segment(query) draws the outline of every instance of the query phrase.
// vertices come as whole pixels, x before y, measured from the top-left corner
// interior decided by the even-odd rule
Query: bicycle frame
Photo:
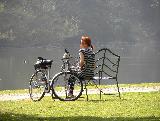
[[[41,69],[41,71],[42,71],[46,74],[47,80],[47,84],[49,84],[45,86],[48,86],[48,90],[45,90],[45,93],[49,93],[51,89],[52,81],[55,79],[53,78],[57,75],[53,75],[55,76],[51,79],[50,73],[51,67],[47,67],[47,69]],[[60,73],[63,72],[70,72],[71,68],[70,70],[70,65],[69,58],[65,59],[62,59],[63,63],[61,67],[61,72]],[[67,69],[66,67],[67,65]],[[58,74],[59,74],[59,73],[58,73]]]

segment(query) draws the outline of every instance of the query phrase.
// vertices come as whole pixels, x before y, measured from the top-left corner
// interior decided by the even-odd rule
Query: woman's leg
[[[68,95],[71,96],[73,96],[73,93],[75,81],[76,80],[74,76],[70,76],[68,81],[69,91]],[[84,78],[84,74],[80,72],[75,72],[73,73],[77,76],[79,80],[83,80]]]

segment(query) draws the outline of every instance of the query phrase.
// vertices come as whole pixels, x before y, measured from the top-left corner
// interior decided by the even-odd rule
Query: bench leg
[[[88,102],[88,92],[87,87],[85,82],[85,87],[87,100]]]
[[[121,99],[119,87],[117,79],[116,78],[117,85],[117,89],[119,94],[119,98]]]
[[[101,97],[102,92],[100,88],[100,100],[102,99],[102,95]]]

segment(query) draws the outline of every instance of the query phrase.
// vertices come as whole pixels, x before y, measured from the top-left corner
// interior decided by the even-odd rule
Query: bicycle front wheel
[[[82,81],[78,79],[79,78],[70,72],[61,72],[55,76],[52,82],[52,96],[53,100],[55,98],[57,98],[62,101],[74,101],[78,99],[82,94],[83,90],[83,85]],[[69,83],[71,82],[72,83],[72,89],[73,87],[72,94],[71,96],[70,94],[70,87],[71,85]]]
[[[44,74],[42,71],[36,71],[31,77],[29,84],[29,90],[30,98],[34,101],[39,101],[43,98],[45,94],[44,89],[45,91],[46,84],[47,82],[43,80]]]

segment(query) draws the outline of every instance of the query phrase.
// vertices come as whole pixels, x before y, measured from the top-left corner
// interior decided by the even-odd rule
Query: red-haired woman
[[[93,51],[93,46],[92,46],[90,37],[86,36],[82,36],[81,38],[80,45],[79,55],[80,59],[79,62],[80,72],[77,73],[79,74],[77,74],[79,78],[79,79],[83,80],[92,78],[94,76],[95,60],[95,55]],[[74,84],[71,82],[69,82],[70,87],[69,96],[73,96],[73,94]]]

